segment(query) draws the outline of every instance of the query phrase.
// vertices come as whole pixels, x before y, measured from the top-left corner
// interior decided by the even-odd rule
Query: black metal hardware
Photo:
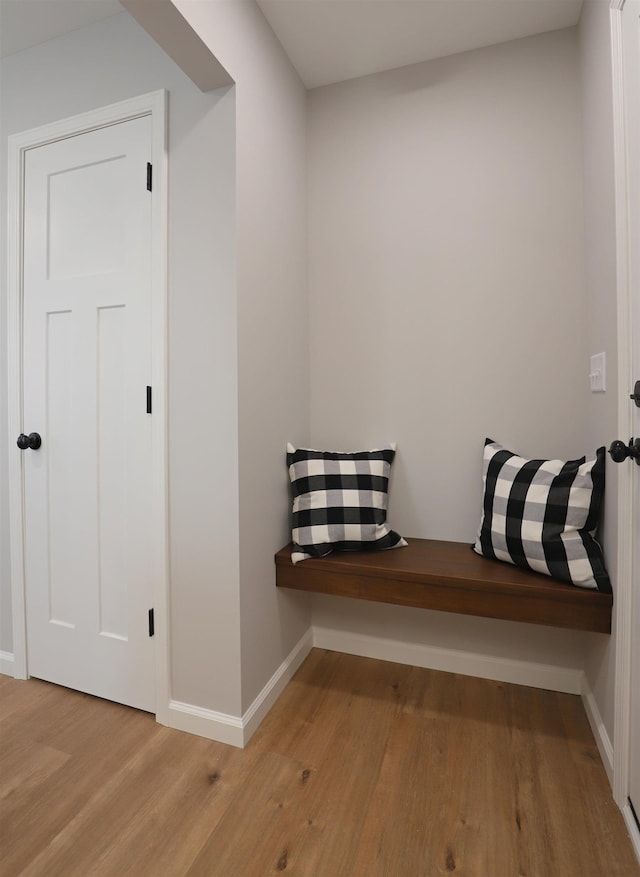
[[[155,633],[154,608],[148,609],[148,628],[149,634],[148,632],[149,637],[153,637]]]
[[[22,450],[30,449],[37,450],[41,447],[42,442],[41,437],[38,433],[33,432],[27,436],[21,433],[17,440],[17,446]]]
[[[632,802],[630,798],[628,798],[628,803],[632,814],[636,824],[637,825],[639,830],[640,830],[640,821],[637,814]]]
[[[146,390],[146,413],[151,415],[152,411],[152,387],[147,385]]]
[[[147,164],[146,186],[148,191],[152,191],[152,165],[149,161]]]
[[[630,399],[634,400],[636,407],[640,407],[640,380],[636,380],[634,388],[634,392],[630,395]]]
[[[613,461],[617,463],[621,463],[628,458],[634,459],[637,465],[640,465],[640,438],[635,439],[631,438],[627,446],[622,440],[615,440],[611,445],[609,449],[609,453]]]

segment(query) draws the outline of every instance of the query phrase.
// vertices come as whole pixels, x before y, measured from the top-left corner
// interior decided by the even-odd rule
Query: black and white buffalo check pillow
[[[335,550],[376,550],[387,549],[407,545],[399,534],[388,528],[386,521],[390,468],[395,455],[395,447],[361,452],[331,452],[297,448],[289,444],[287,448],[287,462],[293,493],[292,538],[293,544],[292,563],[312,557],[323,557]]]
[[[482,518],[474,548],[478,554],[514,564],[583,587],[611,593],[611,587],[600,547],[594,538],[604,491],[605,447],[598,449],[593,459],[561,460],[523,459],[488,438],[485,443],[483,466],[484,498]]]

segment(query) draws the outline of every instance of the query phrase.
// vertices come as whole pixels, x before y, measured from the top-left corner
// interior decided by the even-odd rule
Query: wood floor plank
[[[337,687],[342,690],[341,704],[335,709],[341,718],[333,727],[328,746],[312,777],[314,794],[307,818],[322,831],[322,844],[309,859],[307,870],[300,872],[311,877],[333,877],[337,874],[352,875],[367,813],[378,779],[391,729],[399,712],[398,677],[406,671],[399,665],[362,659],[356,665],[346,656],[341,656],[340,673],[336,675]],[[319,720],[319,732],[324,724]]]
[[[464,877],[640,877],[640,872],[620,812],[616,808],[580,698],[318,650],[313,650],[244,751],[165,728],[145,714],[32,680],[26,683],[3,679],[0,689],[0,872],[3,877],[263,877],[285,874],[295,877],[431,877],[454,874]]]
[[[592,840],[587,846],[587,852],[591,860],[604,874],[619,877],[634,873],[635,861],[630,845],[625,844],[618,849],[616,827],[620,814],[611,795],[607,794],[609,783],[596,744],[585,717],[580,698],[557,697],[557,707],[563,720],[564,729],[579,788],[575,791],[581,802],[581,816],[584,821],[584,833]]]
[[[0,733],[9,736],[11,732],[10,730],[5,731],[4,723],[10,721],[16,712],[20,712],[23,717],[25,711],[31,711],[36,710],[43,706],[43,702],[55,700],[55,692],[50,685],[34,679],[26,680],[15,680],[0,674],[1,683],[0,688]],[[19,720],[26,726],[26,722],[21,718]]]
[[[433,863],[434,837],[439,848],[440,844],[442,793],[448,784],[444,767],[443,750],[446,744],[449,722],[446,718],[426,723],[409,714],[402,714],[398,719],[387,744],[378,782],[366,815],[353,868],[353,874],[380,877],[398,873],[418,874]]]
[[[243,849],[242,860],[221,858],[222,839],[228,839],[229,830],[226,824],[220,826],[188,876],[211,874],[213,867],[221,868],[220,873],[256,874],[277,873],[278,869],[308,877],[333,877],[337,874],[351,874],[356,851],[355,840],[363,823],[397,705],[394,687],[396,676],[403,671],[396,665],[365,661],[355,668],[343,655],[330,659],[332,690],[326,691],[322,709],[303,707],[301,717],[293,719],[289,712],[288,725],[296,726],[288,736],[288,755],[282,755],[281,775],[264,777],[259,785],[266,797],[258,806],[261,821],[255,832],[259,837],[250,850]],[[254,749],[265,749],[266,739],[274,732],[268,726],[254,744]],[[371,740],[368,721],[375,710],[378,734]],[[279,753],[283,750],[278,734],[271,738]],[[306,753],[305,761],[296,759],[302,748]],[[240,802],[240,812],[246,812],[246,802]],[[231,814],[231,824],[237,824],[238,816]],[[241,845],[232,843],[231,848],[241,850]],[[280,801],[275,810],[272,801]]]
[[[465,875],[490,873],[496,861],[500,861],[506,873],[516,873],[513,846],[510,839],[513,810],[509,783],[505,782],[503,759],[506,741],[505,728],[498,718],[504,713],[503,688],[499,683],[482,680],[479,687],[468,677],[453,676],[448,686],[456,695],[456,704],[449,708],[450,721],[445,753],[445,774],[450,780],[443,793],[443,804],[439,849],[434,838],[437,855],[435,864],[444,869]]]
[[[506,873],[516,874],[514,849],[509,837],[513,812],[512,794],[508,785],[502,782],[502,758],[508,733],[498,719],[503,709],[504,693],[499,683],[489,683],[478,686],[464,677],[420,671],[428,697],[422,700],[420,711],[405,710],[394,731],[402,736],[388,747],[377,796],[378,812],[370,813],[369,828],[370,838],[383,826],[375,862],[367,864],[366,849],[372,846],[371,842],[364,844],[359,860],[358,873],[365,873],[375,865],[371,873],[385,875],[402,866],[412,872],[476,874],[492,873],[496,861],[502,862]]]
[[[314,649],[305,661],[251,739],[250,744],[251,748],[264,748],[295,758],[308,758],[310,753],[317,753],[319,748],[332,738],[332,729],[328,723],[337,719],[338,713],[334,706],[344,698],[338,685],[341,654]]]
[[[29,716],[23,735],[35,747],[46,745],[70,756],[65,769],[43,779],[37,788],[19,787],[10,797],[0,801],[0,874],[20,874],[90,802],[121,766],[127,763],[134,753],[157,733],[157,726],[151,717],[132,710],[51,686],[57,696],[42,709]],[[21,734],[19,721],[15,713],[13,719],[3,723],[2,730],[3,741],[7,740],[11,725],[13,734]],[[28,838],[28,843],[14,843],[17,838]]]
[[[126,837],[114,836],[112,844],[99,861],[87,874],[97,877],[131,873],[139,877],[175,877],[186,873],[233,802],[240,789],[251,784],[253,760],[239,749],[199,739],[177,766],[178,776],[169,788],[156,785],[152,802],[147,802],[143,814],[138,814],[131,822]]]
[[[89,876],[129,872],[138,875],[172,875],[184,873],[225,811],[236,790],[227,778],[229,761],[240,761],[241,751],[159,727],[152,740],[118,771],[23,873],[27,877],[43,874],[58,877],[75,873]],[[176,831],[181,844],[175,845]],[[250,764],[244,758],[245,770]],[[215,758],[216,749],[222,757]]]
[[[8,740],[7,746],[2,746],[0,750],[0,799],[7,799],[16,794],[24,793],[33,788],[40,789],[43,783],[64,766],[69,760],[69,755],[51,747],[45,746],[35,746],[26,740]],[[8,806],[13,806],[11,801]]]
[[[263,753],[252,775],[251,781],[241,790],[222,820],[212,833],[197,859],[186,873],[188,877],[208,877],[212,874],[235,874],[256,877],[285,870],[289,873],[307,873],[296,870],[296,862],[306,828],[311,829],[305,816],[311,791],[306,770],[301,764],[275,753]],[[252,814],[250,824],[246,818],[247,811]]]

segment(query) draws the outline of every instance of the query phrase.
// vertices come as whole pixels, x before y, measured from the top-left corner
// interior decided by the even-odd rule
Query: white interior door
[[[629,244],[629,282],[632,314],[631,343],[632,374],[629,383],[629,395],[633,394],[635,382],[640,380],[640,0],[626,0],[623,10],[623,35],[625,86],[625,115],[627,150]],[[640,466],[627,461],[625,465],[627,476],[632,478],[632,518],[631,525],[633,558],[632,563],[632,615],[630,701],[630,762],[629,797],[636,819],[640,819],[640,537]],[[632,425],[634,438],[640,438],[640,408],[629,398],[633,418]]]
[[[633,808],[633,812],[640,832],[640,534],[640,466],[634,466],[632,529],[633,540],[632,583],[632,615],[631,662],[630,745],[630,762],[629,799]],[[635,334],[633,350],[634,356],[634,386],[640,381],[640,287],[636,284],[634,292]],[[634,437],[640,437],[640,408],[636,408],[634,415]],[[636,257],[636,261],[640,261],[640,252]],[[640,188],[637,192],[640,200]],[[640,246],[640,236],[638,240]]]
[[[23,431],[41,434],[41,448],[23,450],[25,505],[25,578],[28,666],[30,675],[153,712],[154,708],[154,658],[148,613],[152,605],[152,567],[150,525],[152,506],[151,418],[147,410],[147,385],[151,384],[151,195],[147,188],[147,163],[151,157],[151,115],[147,115],[27,150],[25,158],[24,217]]]

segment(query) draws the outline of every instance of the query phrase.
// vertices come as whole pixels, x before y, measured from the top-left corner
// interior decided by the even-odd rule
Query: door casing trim
[[[629,402],[629,389],[632,377],[632,352],[635,341],[632,335],[632,293],[629,281],[630,234],[628,212],[628,178],[625,109],[625,90],[628,86],[624,70],[622,13],[626,0],[610,0],[615,174],[617,298],[618,381],[618,434],[625,436],[633,431],[632,407]],[[631,671],[633,572],[632,554],[633,546],[633,505],[632,478],[621,476],[618,480],[618,520],[617,575],[615,602],[616,651],[615,656],[615,716],[613,758],[613,795],[624,816],[636,853],[640,857],[640,838],[628,804],[630,771]]]
[[[14,678],[25,679],[29,677],[26,622],[24,513],[25,509],[23,455],[15,445],[16,436],[23,431],[23,266],[24,171],[26,151],[57,141],[150,114],[152,122],[152,152],[154,197],[152,205],[151,260],[152,379],[154,406],[152,426],[153,513],[149,523],[152,539],[155,627],[155,699],[157,720],[166,725],[170,702],[168,519],[167,392],[167,241],[168,228],[167,91],[159,90],[22,132],[8,137],[8,219],[7,286],[8,405],[9,448],[10,556],[14,667]]]

